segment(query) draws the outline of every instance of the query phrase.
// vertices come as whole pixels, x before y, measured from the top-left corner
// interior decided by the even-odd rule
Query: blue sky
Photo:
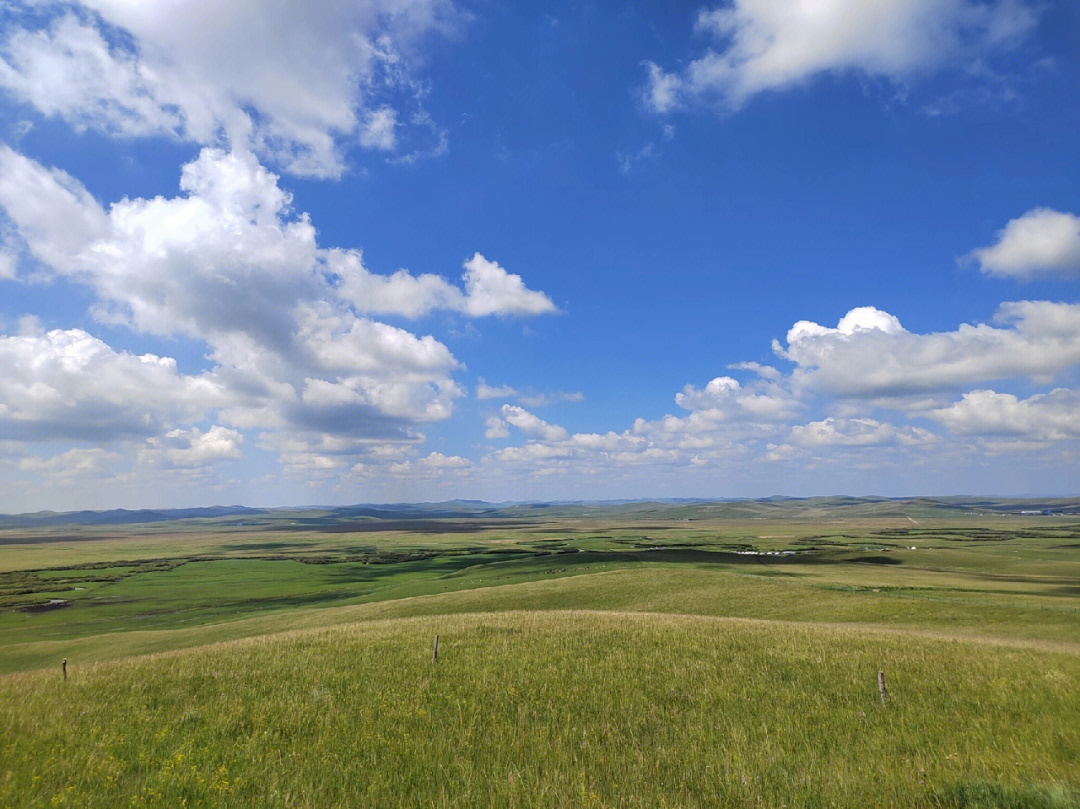
[[[0,511],[239,502],[257,505],[414,500],[862,494],[1076,494],[1080,460],[1080,14],[1074,3],[963,0],[803,3],[745,0],[706,4],[511,4],[405,0],[320,5],[93,1],[5,3],[0,41]]]

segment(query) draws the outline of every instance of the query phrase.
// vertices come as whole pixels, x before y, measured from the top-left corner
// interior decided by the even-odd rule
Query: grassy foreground
[[[1076,655],[838,628],[688,616],[551,610],[396,619],[285,633],[74,669],[66,685],[53,670],[0,678],[0,805],[9,806],[716,806],[1077,806],[1080,790],[1080,659]],[[882,707],[874,681],[878,667],[887,670],[891,701]],[[440,633],[439,661],[430,660],[434,634]]]

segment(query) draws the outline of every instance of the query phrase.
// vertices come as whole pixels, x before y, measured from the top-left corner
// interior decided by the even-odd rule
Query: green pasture
[[[98,659],[139,650],[127,633],[165,632],[148,648],[161,649],[170,637],[178,646],[199,645],[203,636],[230,637],[269,630],[298,611],[316,610],[310,621],[334,623],[336,608],[384,601],[403,614],[442,609],[438,594],[468,591],[449,610],[577,608],[624,609],[824,622],[869,623],[1062,643],[1080,643],[1080,524],[1075,520],[1004,520],[917,526],[906,520],[848,525],[843,522],[763,521],[726,523],[541,521],[472,531],[448,522],[445,530],[289,533],[247,530],[109,528],[71,540],[65,528],[28,537],[12,531],[0,533],[0,672],[53,664],[64,656]],[[514,585],[555,580],[582,575],[589,579],[566,589],[553,584],[543,595]],[[619,571],[623,577],[593,579]]]
[[[1067,517],[682,520],[647,516],[632,520],[566,519],[425,523],[415,530],[268,529],[214,523],[0,530],[0,682],[0,806],[806,806],[1080,807],[1080,521]],[[882,706],[875,681],[878,669],[886,670],[891,700]],[[440,635],[440,660],[430,660],[435,633]]]

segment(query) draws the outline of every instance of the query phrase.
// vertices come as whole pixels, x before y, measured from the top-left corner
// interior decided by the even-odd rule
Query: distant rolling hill
[[[13,515],[0,515],[0,528],[25,528],[73,525],[117,525],[162,522],[199,518],[220,518],[240,515],[262,513],[262,509],[253,509],[241,506],[216,506],[212,507],[154,510],[145,509],[139,510],[116,509],[99,511],[86,510],[69,512],[58,512],[46,511]]]
[[[0,529],[26,529],[71,526],[127,525],[185,521],[213,521],[233,525],[254,524],[269,527],[279,526],[340,528],[352,524],[460,520],[614,519],[802,519],[820,518],[949,517],[1014,514],[1080,516],[1080,498],[911,497],[903,498],[835,496],[800,498],[774,496],[760,499],[702,500],[679,499],[627,501],[494,503],[460,500],[437,503],[363,504],[347,506],[292,508],[252,508],[238,505],[195,508],[54,512],[50,511],[0,516]]]

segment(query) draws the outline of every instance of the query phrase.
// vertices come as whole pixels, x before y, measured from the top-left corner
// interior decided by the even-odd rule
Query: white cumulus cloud
[[[306,443],[317,446],[320,434],[412,443],[419,439],[416,426],[448,418],[462,391],[452,377],[461,364],[440,340],[372,319],[375,314],[423,315],[439,307],[471,317],[494,315],[524,316],[555,310],[545,294],[526,288],[521,278],[477,254],[466,262],[463,288],[432,275],[378,276],[364,268],[359,252],[320,247],[308,216],[292,212],[290,196],[250,152],[206,148],[182,170],[178,197],[126,198],[104,208],[69,174],[42,166],[7,147],[0,147],[0,208],[8,215],[7,250],[34,258],[39,272],[65,277],[94,291],[96,317],[143,333],[187,337],[207,343],[213,383],[225,392],[217,397],[222,429],[291,429]]]
[[[1046,393],[1033,395],[1023,400],[1012,394],[995,392],[990,390],[975,390],[964,394],[961,400],[948,407],[930,411],[928,415],[955,433],[965,435],[1012,436],[1039,441],[1059,441],[1080,438],[1080,392],[1061,388]]]
[[[64,440],[103,442],[162,434],[176,425],[200,420],[210,409],[227,405],[231,398],[214,374],[186,375],[178,371],[175,360],[150,354],[138,355],[116,351],[83,330],[73,329],[0,336],[0,438],[37,442]]]
[[[997,233],[997,240],[993,245],[973,250],[964,259],[976,262],[984,274],[1026,281],[1042,279],[1080,279],[1080,216],[1045,208],[1036,208],[1009,222]]]
[[[555,313],[558,309],[543,292],[528,289],[519,275],[509,273],[496,262],[490,261],[478,252],[464,263],[464,290],[433,274],[414,275],[402,270],[388,276],[374,274],[364,267],[359,251],[328,250],[323,254],[329,271],[338,278],[339,295],[358,311],[375,314],[394,314],[414,318],[439,310],[459,312],[471,317],[498,316],[532,316]]]
[[[905,396],[923,392],[944,391],[983,381],[1018,377],[1047,382],[1080,362],[1080,305],[1039,301],[1022,301],[1001,304],[992,324],[961,325],[956,331],[920,334],[905,331],[896,317],[868,306],[850,311],[834,329],[807,320],[796,323],[787,334],[785,346],[774,340],[776,354],[797,364],[793,383],[828,394],[874,396]]]
[[[540,439],[548,442],[565,440],[568,436],[568,432],[561,426],[550,424],[537,416],[522,408],[514,405],[502,405],[501,414],[505,422],[520,430],[526,437]]]
[[[143,463],[176,467],[202,467],[209,463],[224,460],[235,460],[242,457],[240,446],[244,438],[239,431],[216,425],[204,431],[196,427],[185,429],[178,428],[148,439],[139,457]]]
[[[556,313],[558,309],[546,294],[541,292],[527,289],[520,275],[509,273],[496,262],[487,259],[478,252],[464,263],[465,272],[462,277],[465,288],[465,296],[461,309],[475,318],[490,315],[512,315],[523,316]]]

